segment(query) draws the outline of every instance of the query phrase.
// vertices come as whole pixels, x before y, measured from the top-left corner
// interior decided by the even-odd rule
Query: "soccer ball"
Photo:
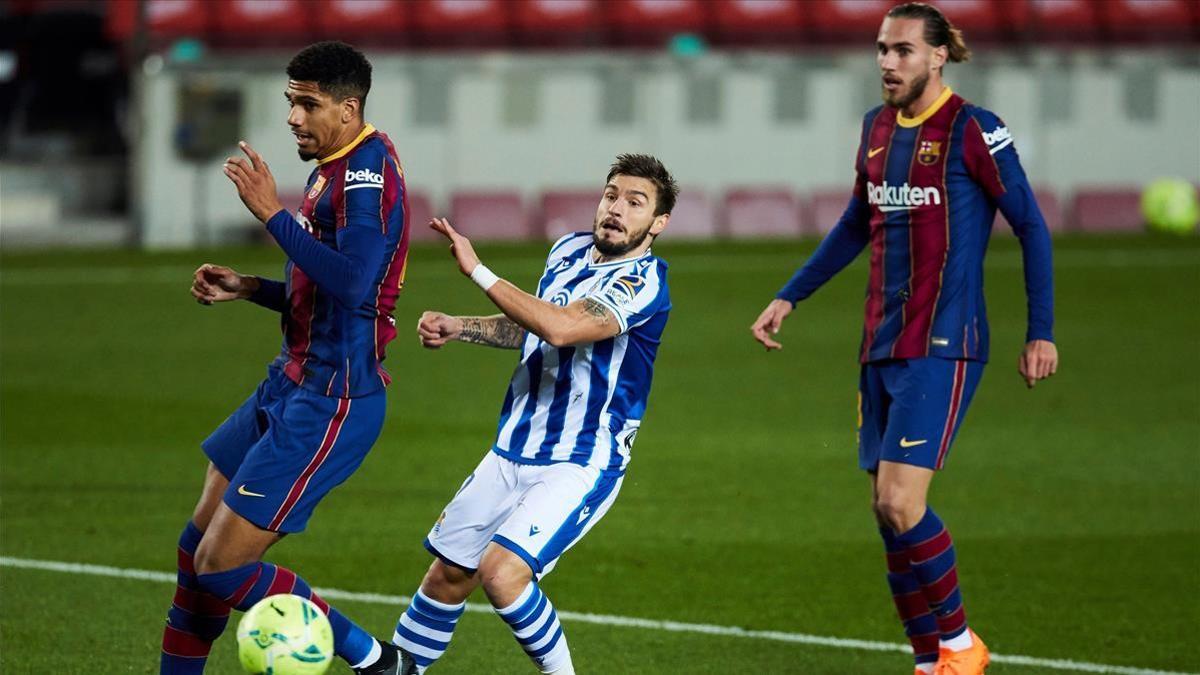
[[[1160,179],[1149,184],[1142,193],[1141,206],[1143,215],[1149,228],[1153,230],[1177,234],[1189,234],[1194,231],[1200,216],[1200,205],[1197,201],[1196,189],[1186,180],[1178,179]]]
[[[329,668],[334,654],[332,628],[325,614],[311,600],[288,594],[279,594],[264,598],[244,614],[238,626],[237,637],[240,662],[248,673],[267,675],[321,675]]]

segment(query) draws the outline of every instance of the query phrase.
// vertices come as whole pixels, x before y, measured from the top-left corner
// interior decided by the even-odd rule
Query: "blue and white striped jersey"
[[[666,278],[667,264],[647,251],[641,258],[594,264],[591,231],[565,235],[551,248],[536,296],[562,306],[589,296],[608,307],[621,325],[619,335],[591,344],[556,348],[532,334],[526,334],[519,363],[513,375],[501,410],[494,452],[514,462],[537,465],[570,462],[621,474],[629,462],[631,448],[646,408],[657,350],[671,308]]]

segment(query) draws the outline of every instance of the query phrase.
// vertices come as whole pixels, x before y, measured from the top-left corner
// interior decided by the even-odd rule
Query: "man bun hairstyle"
[[[654,216],[672,213],[679,191],[678,184],[660,160],[650,155],[642,154],[620,154],[611,166],[605,182],[610,181],[617,175],[631,176],[649,180],[656,188],[656,198]]]
[[[348,44],[338,41],[323,41],[308,46],[295,55],[288,64],[286,72],[290,80],[315,82],[320,90],[340,102],[352,97],[360,100],[360,110],[365,109],[366,99],[371,86],[372,66],[363,53]]]
[[[934,47],[946,46],[948,50],[948,61],[956,63],[970,60],[971,52],[965,43],[963,32],[952,25],[941,11],[932,5],[921,2],[910,2],[893,7],[886,16],[891,18],[920,19],[924,21],[924,40]]]

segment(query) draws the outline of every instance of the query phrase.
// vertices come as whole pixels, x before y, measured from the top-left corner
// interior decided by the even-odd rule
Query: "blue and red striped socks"
[[[319,597],[304,580],[288,569],[267,562],[256,562],[233,569],[215,573],[198,575],[197,579],[203,589],[224,600],[228,605],[241,611],[247,610],[264,597],[281,593],[296,595],[309,599],[328,615],[332,629],[336,654],[353,666],[365,660],[373,653],[378,653],[379,646],[373,637]]]
[[[912,646],[915,664],[935,664],[938,656],[939,627],[910,564],[907,550],[897,541],[897,537],[889,527],[881,527],[880,532],[887,552],[888,582],[900,618],[905,628],[905,632]]]
[[[203,672],[212,644],[224,632],[230,612],[229,606],[217,598],[202,590],[194,571],[193,556],[203,534],[190,520],[180,535],[177,554],[177,587],[164,630],[160,663],[160,673],[174,675],[191,675]]]
[[[967,621],[957,577],[955,550],[949,533],[942,522],[931,508],[927,509],[921,521],[909,531],[895,536],[896,543],[906,551],[910,567],[935,618],[942,642],[948,642],[966,633]]]

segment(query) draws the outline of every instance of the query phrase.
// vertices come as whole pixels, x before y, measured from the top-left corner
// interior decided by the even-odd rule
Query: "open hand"
[[[783,345],[771,338],[780,330],[782,322],[793,310],[793,306],[791,302],[777,298],[771,301],[752,325],[750,329],[755,340],[762,344],[768,351],[782,349]]]
[[[455,257],[461,272],[465,275],[470,276],[480,262],[479,258],[474,251],[470,241],[455,230],[446,218],[433,218],[429,223],[430,228],[444,235],[451,243],[451,252]]]
[[[417,330],[422,346],[431,349],[436,349],[457,338],[463,327],[463,322],[459,319],[440,312],[426,311],[421,316],[418,323]]]
[[[264,223],[283,208],[278,196],[275,181],[265,160],[245,142],[241,141],[238,145],[250,160],[234,157],[227,158],[222,171],[235,184],[239,196],[250,212],[260,221]]]

